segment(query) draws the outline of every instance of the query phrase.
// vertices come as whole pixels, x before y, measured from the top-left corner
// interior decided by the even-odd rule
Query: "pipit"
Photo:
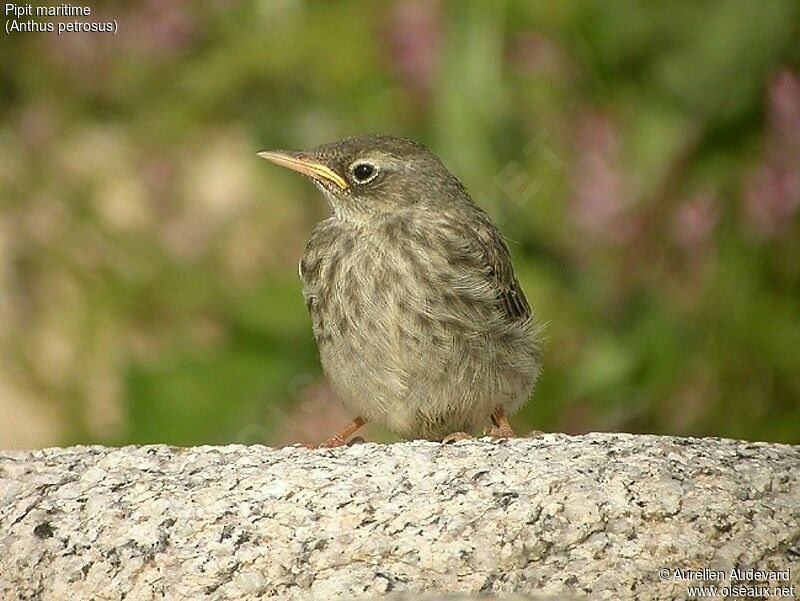
[[[363,135],[324,145],[308,151],[263,151],[258,156],[311,178],[329,203],[333,214],[315,227],[299,265],[304,297],[312,322],[323,369],[336,396],[357,417],[322,446],[340,446],[367,421],[376,422],[403,438],[456,439],[467,436],[463,433],[492,422],[491,436],[514,436],[507,417],[528,401],[540,371],[536,323],[516,277],[506,243],[486,213],[475,204],[465,188],[432,152],[415,141],[389,136]]]

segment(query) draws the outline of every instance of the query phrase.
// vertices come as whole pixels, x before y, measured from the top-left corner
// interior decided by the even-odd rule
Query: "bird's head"
[[[361,135],[322,145],[308,151],[265,151],[258,153],[260,157],[300,173],[312,179],[328,200],[337,217],[344,219],[371,219],[416,207],[434,209],[443,203],[456,202],[467,196],[463,186],[444,166],[437,156],[417,142],[402,138],[378,135]]]

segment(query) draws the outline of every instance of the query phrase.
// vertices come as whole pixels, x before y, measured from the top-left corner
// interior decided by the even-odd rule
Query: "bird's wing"
[[[498,304],[510,321],[515,322],[527,322],[531,317],[531,309],[526,297],[515,275],[508,248],[505,240],[486,214],[481,211],[474,222],[472,239],[476,242],[476,250],[487,268],[491,287],[496,292]]]

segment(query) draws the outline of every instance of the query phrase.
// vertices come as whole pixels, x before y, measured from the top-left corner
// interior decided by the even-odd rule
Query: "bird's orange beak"
[[[341,190],[346,190],[350,185],[338,174],[325,165],[309,158],[300,153],[296,153],[280,151],[263,151],[256,154],[260,157],[281,166],[292,170],[320,181],[326,181],[331,182],[338,186]]]

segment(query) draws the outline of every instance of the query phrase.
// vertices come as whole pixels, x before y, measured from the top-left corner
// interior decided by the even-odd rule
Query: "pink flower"
[[[687,250],[696,251],[702,248],[709,241],[711,233],[719,221],[720,209],[717,198],[709,193],[701,193],[683,202],[678,208],[673,217],[672,231],[673,239],[681,246]]]
[[[621,243],[629,238],[633,226],[627,218],[628,209],[632,203],[632,199],[628,191],[618,155],[619,145],[617,133],[612,123],[605,115],[593,114],[580,119],[575,144],[578,155],[575,177],[575,193],[572,203],[574,217],[577,222],[586,232],[615,243]]]
[[[768,116],[772,132],[782,142],[794,147],[795,151],[800,150],[800,77],[788,69],[784,69],[774,78],[768,89]]]
[[[440,17],[439,2],[424,0],[406,0],[396,3],[392,11],[386,35],[388,48],[389,62],[403,83],[411,92],[420,97],[426,97],[431,87],[438,63],[440,42]]]
[[[800,171],[797,166],[783,165],[776,161],[763,164],[750,179],[745,192],[745,217],[752,230],[761,236],[771,238],[785,232],[788,228],[792,218],[800,205]]]
[[[749,228],[760,236],[768,238],[775,237],[787,231],[800,206],[800,77],[794,72],[784,68],[770,83],[767,92],[767,106],[768,126],[765,143],[765,158],[748,180],[744,195],[744,217]]]

